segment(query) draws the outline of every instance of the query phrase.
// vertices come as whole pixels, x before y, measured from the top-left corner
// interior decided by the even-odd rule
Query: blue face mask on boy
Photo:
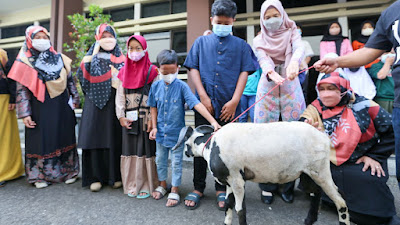
[[[217,36],[221,37],[225,37],[229,35],[232,31],[232,29],[233,25],[227,25],[217,24],[213,24],[213,34],[214,32]]]

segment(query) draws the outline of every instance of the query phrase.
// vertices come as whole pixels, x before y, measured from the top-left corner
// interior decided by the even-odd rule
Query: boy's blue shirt
[[[230,35],[226,37],[219,37],[214,34],[210,34],[210,35],[197,38],[187,56],[184,66],[190,69],[192,68],[200,71],[201,81],[213,105],[216,119],[220,117],[222,108],[227,102],[231,100],[236,89],[238,79],[241,72],[253,72],[257,69],[254,64],[251,53],[251,49],[245,41],[237,37]],[[236,117],[240,112],[240,107],[236,107]],[[197,92],[196,95],[199,100]]]
[[[180,131],[185,125],[185,114],[184,105],[186,102],[191,109],[200,102],[191,91],[190,87],[184,82],[176,78],[172,83],[168,85],[162,80],[157,81],[152,84],[147,102],[148,106],[157,108],[157,127],[156,142],[168,147],[173,147],[177,142]]]

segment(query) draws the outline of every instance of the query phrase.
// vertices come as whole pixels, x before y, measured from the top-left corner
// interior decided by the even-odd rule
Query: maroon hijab
[[[149,59],[148,52],[146,51],[143,58],[136,62],[132,60],[126,54],[125,64],[123,68],[119,72],[118,77],[122,82],[122,86],[127,89],[137,89],[143,87],[145,84],[146,77],[150,66],[153,65]],[[127,41],[127,47],[128,49],[130,40],[134,39],[138,41],[141,45],[144,50],[147,50],[147,42],[143,36],[137,35],[132,35]],[[158,72],[155,66],[152,67],[149,78],[147,83],[151,83],[155,79],[158,74]]]

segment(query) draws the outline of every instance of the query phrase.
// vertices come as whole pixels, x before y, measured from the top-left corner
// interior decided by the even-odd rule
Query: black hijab
[[[375,23],[371,22],[373,21],[368,20],[364,21],[361,25],[360,35],[357,39],[358,42],[363,43],[365,44],[368,40],[370,36],[365,36],[361,34],[362,30],[364,25],[368,23],[372,25],[373,28],[375,28]]]
[[[336,52],[338,56],[340,56],[341,46],[342,43],[345,38],[347,38],[342,35],[342,28],[339,22],[333,21],[335,22],[331,22],[327,27],[327,29],[321,41],[335,41],[336,48]],[[335,23],[339,25],[340,29],[340,33],[337,35],[331,35],[329,32],[329,30],[333,23],[334,25]]]

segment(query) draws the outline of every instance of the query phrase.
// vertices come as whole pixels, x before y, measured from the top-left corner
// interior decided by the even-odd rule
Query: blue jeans
[[[173,148],[163,146],[162,144],[157,143],[156,146],[156,158],[157,172],[159,181],[166,181],[168,177],[168,164],[169,152],[171,152],[171,156],[172,176],[172,182],[171,182],[173,187],[177,187],[180,186],[181,182],[182,172],[182,162],[184,145],[182,145],[177,149],[173,151],[171,149]]]
[[[394,107],[393,109],[392,116],[392,120],[395,138],[395,146],[396,164],[396,174],[399,187],[400,189],[400,108]]]
[[[246,109],[255,103],[256,96],[255,95],[253,96],[242,95],[240,102],[240,106],[241,112],[245,111]],[[251,108],[251,109],[244,114],[239,118],[239,122],[247,122],[248,120],[248,116],[250,116],[251,122],[254,122],[254,107]]]

